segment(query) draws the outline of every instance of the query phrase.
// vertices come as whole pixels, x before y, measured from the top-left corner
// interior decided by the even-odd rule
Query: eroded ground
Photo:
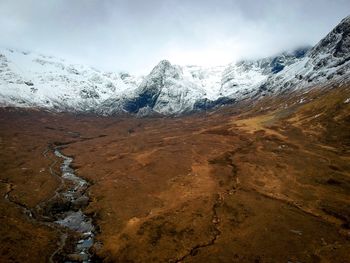
[[[344,103],[350,96],[349,87],[339,87],[328,91],[312,91],[306,94],[262,100],[254,104],[240,104],[211,112],[178,118],[106,118],[91,116],[78,116],[8,109],[1,112],[1,163],[0,238],[2,262],[47,262],[61,244],[59,230],[42,223],[39,212],[36,208],[50,199],[59,185],[59,180],[47,172],[51,161],[42,154],[49,144],[68,143],[63,153],[74,157],[74,166],[78,175],[88,180],[93,185],[89,188],[90,204],[85,212],[93,217],[98,231],[94,251],[101,261],[110,262],[350,262],[350,103]],[[23,212],[26,206],[39,214],[31,218]],[[69,243],[65,249],[69,254]]]

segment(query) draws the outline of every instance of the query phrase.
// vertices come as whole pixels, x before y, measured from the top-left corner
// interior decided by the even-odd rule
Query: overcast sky
[[[350,0],[203,0],[56,0],[0,0],[0,46],[30,50],[67,59],[76,63],[85,63],[101,69],[114,71],[125,70],[135,73],[147,73],[162,59],[166,59],[175,64],[221,65],[242,58],[254,58],[272,55],[280,51],[308,44],[314,45],[343,18],[350,14]]]

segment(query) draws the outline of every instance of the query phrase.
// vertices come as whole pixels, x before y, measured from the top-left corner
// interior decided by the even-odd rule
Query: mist
[[[116,71],[125,70],[134,73],[148,73],[161,59],[168,59],[171,63],[183,65],[192,64],[211,66],[226,64],[244,58],[253,58],[264,57],[305,45],[314,45],[332,29],[340,20],[348,15],[350,10],[350,1],[340,0],[332,1],[320,0],[305,1],[301,0],[285,1],[270,0],[264,1],[243,0],[229,1],[225,0],[219,1],[186,1],[154,0],[144,1],[76,0],[44,1],[22,0],[1,0],[0,5],[0,29],[2,33],[0,46],[28,50],[64,58],[75,63],[83,63],[105,70]]]

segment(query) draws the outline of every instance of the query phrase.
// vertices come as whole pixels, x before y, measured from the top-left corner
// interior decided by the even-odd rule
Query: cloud
[[[251,58],[269,56],[284,50],[307,44],[314,44],[333,28],[343,17],[347,16],[350,9],[350,2],[341,0],[328,1],[324,0],[287,0],[283,1],[273,0],[260,1],[256,0],[227,0],[215,1],[204,0],[198,1],[192,0],[127,0],[44,0],[1,0],[0,5],[0,29],[2,33],[0,45],[10,47],[29,50],[65,58],[78,63],[86,63],[102,69],[113,70],[128,70],[132,72],[147,73],[160,59],[169,59],[172,63],[212,65],[224,64],[245,57]]]

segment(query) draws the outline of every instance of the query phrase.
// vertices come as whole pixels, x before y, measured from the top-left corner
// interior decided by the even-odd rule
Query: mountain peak
[[[350,50],[350,16],[347,16],[328,34],[311,50],[310,57],[314,57],[321,53],[329,53],[338,58],[349,58]]]
[[[342,19],[340,23],[340,24],[345,23],[349,23],[350,21],[350,15],[348,15],[348,16]]]
[[[158,63],[158,67],[159,66],[169,67],[172,66],[169,60],[164,59],[162,60]]]
[[[181,69],[177,66],[173,65],[167,60],[162,60],[154,67],[149,75],[152,78],[163,79],[163,77],[169,77],[177,79],[179,79],[182,73]]]
[[[152,75],[152,72],[157,72],[161,71],[163,72],[171,68],[173,68],[173,65],[167,60],[162,60],[152,69],[151,73]]]

